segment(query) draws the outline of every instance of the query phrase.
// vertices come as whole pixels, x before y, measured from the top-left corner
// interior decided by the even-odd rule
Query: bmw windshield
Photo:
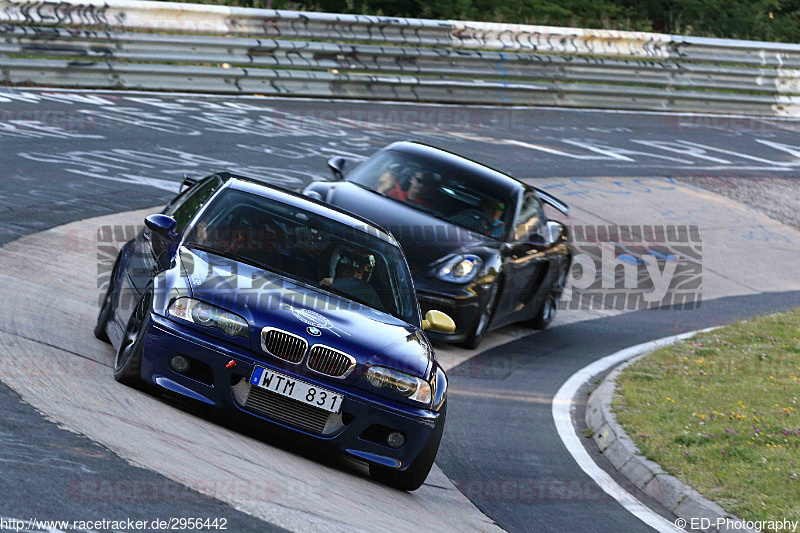
[[[377,236],[376,231],[365,224],[361,227],[351,227],[321,215],[271,199],[235,189],[225,189],[209,206],[187,236],[185,246],[213,253],[263,268],[389,314],[415,326],[419,326],[418,310],[405,260],[399,248]]]

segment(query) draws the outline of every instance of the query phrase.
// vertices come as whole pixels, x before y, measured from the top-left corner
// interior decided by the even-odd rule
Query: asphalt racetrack
[[[264,529],[365,530],[391,527],[408,532],[432,523],[445,530],[572,531],[636,531],[650,529],[599,488],[576,464],[557,435],[551,413],[551,398],[569,376],[599,358],[640,342],[800,305],[800,277],[795,263],[800,251],[800,233],[754,209],[684,183],[679,178],[705,176],[791,179],[799,165],[798,121],[548,109],[503,109],[287,99],[212,97],[116,92],[0,90],[0,281],[4,302],[0,312],[0,443],[0,472],[0,517],[56,519],[223,517],[233,531]],[[111,376],[112,350],[90,336],[99,295],[95,230],[102,225],[134,226],[147,211],[173,197],[184,174],[199,177],[224,169],[295,188],[328,176],[324,160],[337,152],[359,161],[392,140],[421,140],[474,158],[546,189],[573,206],[568,224],[691,224],[702,230],[702,305],[691,310],[565,309],[553,327],[539,334],[513,327],[493,333],[477,353],[443,345],[436,350],[449,369],[451,387],[447,428],[434,472],[421,490],[408,495],[372,483],[358,467],[226,424],[173,400],[150,397],[117,384]],[[576,406],[576,428],[581,430],[581,406]]]

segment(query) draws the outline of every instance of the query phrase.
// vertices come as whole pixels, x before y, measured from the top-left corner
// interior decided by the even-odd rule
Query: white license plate
[[[314,406],[332,413],[338,413],[343,399],[342,395],[333,392],[271,370],[256,365],[250,379],[250,384],[280,395],[296,400],[305,404]]]

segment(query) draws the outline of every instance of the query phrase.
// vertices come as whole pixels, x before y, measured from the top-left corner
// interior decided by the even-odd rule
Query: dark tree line
[[[434,2],[418,0],[198,0],[203,3],[217,3],[247,7],[306,10],[426,18],[472,20],[590,28],[649,31],[686,35],[789,42],[800,42],[800,0],[519,0],[439,0]]]

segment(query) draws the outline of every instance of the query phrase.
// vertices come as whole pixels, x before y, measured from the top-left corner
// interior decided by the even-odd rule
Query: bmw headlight
[[[366,372],[364,377],[369,384],[376,388],[382,389],[385,388],[390,389],[401,396],[429,405],[431,401],[431,386],[427,381],[405,373],[384,367],[378,366],[371,366]]]
[[[248,324],[242,317],[201,301],[186,297],[182,297],[175,300],[168,309],[168,313],[173,316],[200,326],[219,329],[228,336],[248,338],[249,334]]]
[[[456,283],[466,283],[472,281],[482,266],[482,261],[478,256],[471,254],[458,254],[447,259],[438,267],[437,276],[440,280]]]

